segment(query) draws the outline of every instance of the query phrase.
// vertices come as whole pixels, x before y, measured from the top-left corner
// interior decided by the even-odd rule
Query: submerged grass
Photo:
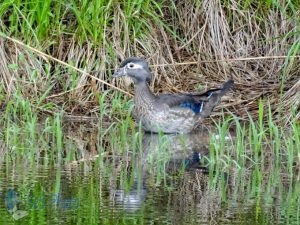
[[[217,138],[213,135],[211,139],[210,148],[210,156],[208,159],[212,183],[215,185],[220,185],[220,177],[225,175],[244,180],[236,181],[240,185],[244,186],[251,185],[260,193],[262,192],[271,191],[270,188],[283,183],[291,184],[300,179],[299,175],[299,153],[300,155],[299,140],[300,125],[295,119],[290,125],[292,129],[282,126],[278,126],[274,121],[273,114],[269,103],[267,103],[266,113],[261,100],[259,103],[259,116],[258,121],[254,121],[250,114],[246,121],[231,115],[225,119],[221,120],[217,123]],[[263,122],[265,117],[267,117],[267,121]],[[229,131],[234,127],[234,131]],[[246,184],[246,180],[251,183]],[[234,133],[233,137],[230,133]],[[219,176],[215,176],[216,172]]]
[[[98,116],[104,119],[89,125],[74,123],[67,123],[63,120],[62,113],[51,115],[46,118],[37,120],[38,115],[24,99],[19,100],[24,103],[10,102],[10,110],[17,106],[24,116],[21,120],[19,114],[7,113],[8,118],[0,117],[5,131],[2,137],[5,141],[7,171],[13,170],[12,174],[21,172],[15,167],[26,165],[25,177],[35,176],[37,168],[55,168],[55,173],[47,173],[47,178],[39,177],[46,180],[37,182],[24,181],[18,190],[24,197],[25,204],[21,206],[31,213],[30,217],[35,218],[38,214],[40,219],[50,220],[46,216],[49,212],[49,208],[38,205],[34,209],[34,203],[27,201],[31,193],[37,198],[45,193],[48,200],[51,193],[64,193],[65,198],[71,193],[71,197],[80,199],[80,209],[76,215],[77,219],[88,215],[91,221],[99,221],[99,207],[103,218],[111,215],[105,212],[113,207],[106,202],[117,201],[116,191],[122,191],[123,194],[144,193],[146,183],[149,202],[159,193],[167,196],[166,203],[168,210],[172,211],[176,205],[180,209],[191,209],[191,206],[201,203],[202,211],[198,213],[221,212],[225,204],[232,208],[231,212],[236,213],[237,205],[248,207],[253,207],[254,214],[258,221],[272,205],[281,206],[285,215],[290,215],[284,221],[295,221],[295,207],[299,202],[299,141],[300,125],[294,121],[290,124],[291,129],[279,126],[275,123],[269,103],[259,102],[259,117],[256,122],[249,113],[247,121],[232,115],[228,116],[224,115],[217,123],[217,130],[210,131],[211,137],[208,141],[209,153],[198,166],[207,168],[208,177],[201,169],[188,170],[184,162],[186,158],[173,158],[179,143],[183,143],[180,152],[184,152],[189,145],[187,137],[173,136],[163,134],[153,135],[154,139],[147,139],[147,134],[143,133],[140,126],[136,127],[130,115],[131,106],[127,101],[117,100],[112,104],[115,111],[122,110],[122,119],[107,125],[105,117]],[[99,107],[104,110],[103,115],[110,115],[110,108],[103,104],[100,96]],[[194,141],[198,143],[204,142],[199,135]],[[139,212],[143,213],[146,208],[142,207]],[[122,109],[127,107],[128,111],[124,113]],[[68,216],[72,210],[66,212]],[[36,200],[38,204],[43,203]],[[65,192],[66,187],[70,188]],[[59,212],[55,211],[54,216]]]
[[[158,184],[165,175],[166,165],[174,152],[170,148],[170,144],[174,144],[168,135],[158,134],[158,139],[145,144],[144,137],[141,126],[137,127],[131,117],[131,107],[126,100],[122,106],[122,100],[112,103],[113,110],[120,110],[128,107],[127,113],[123,115],[123,119],[117,122],[108,123],[103,115],[108,113],[105,103],[101,103],[99,107],[103,109],[102,114],[99,115],[98,122],[87,126],[95,127],[90,130],[97,136],[90,144],[84,134],[86,129],[76,128],[72,135],[73,126],[77,124],[64,122],[62,113],[39,120],[37,113],[32,111],[30,104],[24,99],[19,102],[9,103],[6,108],[5,118],[1,118],[3,128],[2,137],[6,145],[7,156],[12,159],[21,157],[44,164],[62,164],[86,159],[94,154],[98,156],[101,163],[109,154],[116,158],[126,155],[128,159],[132,160],[138,155],[146,154],[145,163],[154,165],[150,173],[157,174]],[[203,165],[209,166],[213,178],[219,180],[215,173],[225,173],[229,174],[233,171],[239,171],[246,172],[255,169],[256,173],[265,174],[274,171],[286,175],[288,180],[299,179],[300,131],[300,126],[295,119],[289,127],[283,127],[274,122],[273,114],[269,102],[266,108],[261,100],[259,106],[259,117],[257,122],[249,114],[247,119],[242,119],[233,115],[225,116],[216,123],[218,130],[210,132],[209,154]],[[187,139],[178,137],[177,146],[181,145],[183,153],[188,145]],[[13,112],[14,107],[20,107],[16,112],[22,111],[22,117]],[[202,140],[193,140],[197,143]]]

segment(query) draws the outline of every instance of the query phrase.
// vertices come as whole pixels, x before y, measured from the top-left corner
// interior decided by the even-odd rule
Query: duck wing
[[[221,97],[227,93],[233,86],[235,81],[231,80],[227,80],[220,88],[215,89],[211,89],[203,93],[195,94],[184,93],[180,94],[164,94],[157,96],[157,103],[160,104],[165,104],[169,106],[171,108],[175,107],[177,108],[179,107],[191,109],[192,111],[196,113],[200,113],[209,114],[218,103]]]

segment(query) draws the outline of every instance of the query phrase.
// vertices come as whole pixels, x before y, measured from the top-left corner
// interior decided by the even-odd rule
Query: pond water
[[[188,135],[165,135],[145,134],[137,136],[134,144],[130,143],[134,134],[128,134],[128,140],[121,144],[111,140],[102,139],[99,143],[99,134],[97,130],[87,130],[74,131],[74,127],[64,133],[64,150],[61,157],[68,160],[51,163],[51,149],[39,149],[38,157],[33,157],[23,152],[22,156],[11,157],[7,152],[14,152],[14,146],[8,146],[1,141],[0,159],[0,224],[8,225],[13,224],[252,224],[300,224],[300,187],[298,177],[288,178],[279,171],[274,171],[275,176],[269,176],[267,168],[262,174],[252,165],[238,170],[230,168],[224,171],[210,166],[211,149],[210,142],[211,133],[206,130]],[[38,141],[34,146],[23,143],[26,149],[30,146],[36,149],[51,146],[51,139],[45,135],[37,135]],[[72,160],[71,155],[75,155],[78,160]],[[228,137],[229,141],[235,137]]]

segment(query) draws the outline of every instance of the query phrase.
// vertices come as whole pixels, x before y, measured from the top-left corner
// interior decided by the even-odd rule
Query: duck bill
[[[124,66],[123,68],[121,68],[115,71],[112,77],[115,78],[127,75],[125,68]]]

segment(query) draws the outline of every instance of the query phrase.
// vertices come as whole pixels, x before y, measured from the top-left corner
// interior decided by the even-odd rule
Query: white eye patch
[[[132,63],[128,63],[127,66],[127,68],[132,69],[141,69],[144,67],[139,64]]]

